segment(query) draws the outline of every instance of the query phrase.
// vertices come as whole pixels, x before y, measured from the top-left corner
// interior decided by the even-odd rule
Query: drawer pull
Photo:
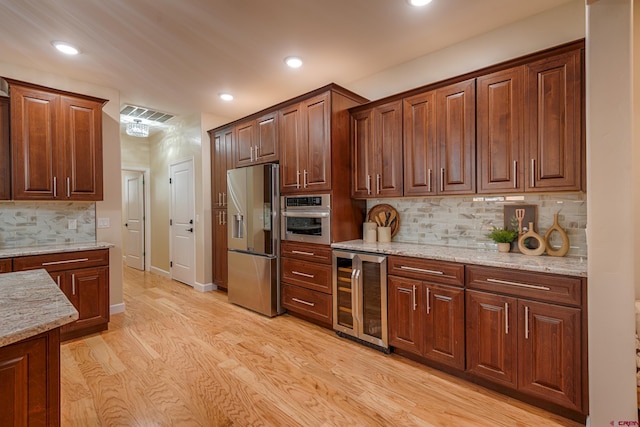
[[[311,256],[315,256],[315,254],[310,252],[300,251],[296,250],[292,250],[291,253],[294,254],[304,255]]]
[[[508,334],[509,332],[509,305],[506,301],[504,305],[505,307],[505,334]]]
[[[429,314],[430,314],[430,308],[431,310],[430,303],[430,288],[428,287],[426,287],[426,313]]]
[[[413,285],[412,288],[412,297],[413,311],[415,311],[417,307],[416,296],[416,285]]]
[[[315,276],[313,274],[309,274],[301,272],[296,271],[292,271],[292,274],[309,278],[312,278],[312,280]]]
[[[402,265],[404,266],[400,266],[401,271],[402,270],[406,270],[415,272],[419,272],[423,273],[440,275],[444,275],[444,272],[440,271],[438,271],[418,268]]]
[[[72,295],[76,296],[76,287],[75,278],[75,274],[72,274]]]
[[[525,325],[525,339],[529,339],[529,310],[528,306],[526,306],[524,307]]]
[[[77,259],[65,260],[57,261],[45,262],[41,264],[42,266],[55,265],[72,263],[79,262],[85,262],[90,260],[87,258],[80,258],[82,259]]]
[[[507,285],[527,288],[531,289],[535,289],[548,291],[551,290],[549,287],[537,285],[524,284],[522,283],[507,281],[497,279],[487,278],[486,281],[488,282]]]
[[[313,307],[315,306],[315,303],[310,302],[306,301],[293,297],[292,296],[292,301],[300,303],[308,306]]]

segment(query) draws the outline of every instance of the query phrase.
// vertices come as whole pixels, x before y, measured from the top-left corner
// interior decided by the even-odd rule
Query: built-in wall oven
[[[320,194],[318,195],[290,196],[283,196],[281,199],[281,240],[295,241],[328,245],[331,244],[331,205],[330,194]]]

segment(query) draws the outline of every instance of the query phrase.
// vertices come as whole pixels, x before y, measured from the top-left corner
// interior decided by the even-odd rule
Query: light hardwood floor
[[[574,426],[578,424],[395,355],[386,355],[337,336],[332,332],[287,315],[269,319],[228,303],[226,294],[221,292],[200,293],[185,285],[124,267],[126,313],[112,316],[109,331],[63,344],[61,350],[62,426],[450,426]]]

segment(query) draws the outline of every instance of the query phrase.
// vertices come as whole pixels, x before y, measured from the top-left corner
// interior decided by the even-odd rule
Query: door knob
[[[123,224],[126,226],[124,227],[128,227],[128,223]]]
[[[193,219],[190,219],[189,224],[193,224]]]
[[[193,228],[190,228],[185,231],[192,232],[193,232]]]

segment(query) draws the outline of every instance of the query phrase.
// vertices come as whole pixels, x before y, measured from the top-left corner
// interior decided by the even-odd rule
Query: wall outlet
[[[77,228],[77,220],[75,219],[68,219],[68,229],[71,230],[76,230]]]
[[[107,218],[98,218],[97,227],[98,228],[109,228],[110,226],[110,218],[106,217]]]

